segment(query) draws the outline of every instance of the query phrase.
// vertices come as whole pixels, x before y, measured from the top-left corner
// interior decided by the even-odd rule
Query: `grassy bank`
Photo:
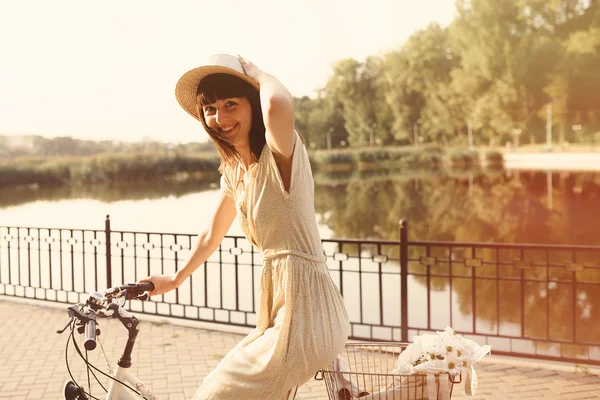
[[[481,151],[461,148],[444,148],[440,146],[425,146],[421,147],[390,147],[332,150],[320,150],[310,153],[311,162],[316,170],[328,172],[340,172],[358,169],[359,170],[386,169],[392,170],[403,169],[417,169],[421,168],[428,169],[432,167],[445,166],[456,168],[469,168],[480,165],[487,166],[502,166],[502,154],[496,151]]]
[[[184,179],[191,175],[196,176],[204,174],[216,174],[220,161],[217,154],[191,154],[183,155],[179,154],[147,153],[137,154],[106,154],[90,157],[78,157],[16,158],[0,162],[0,187],[10,187],[26,185],[34,185],[44,187],[98,183],[129,182],[149,181],[156,179]]]
[[[318,150],[310,153],[311,162],[316,170],[333,171],[339,171],[357,169],[362,170],[377,169],[381,168],[388,169],[394,169],[406,167],[414,168],[421,167],[429,167],[433,165],[438,165],[442,162],[443,152],[441,148],[432,146],[416,149],[412,147],[389,147],[373,148],[324,150]]]

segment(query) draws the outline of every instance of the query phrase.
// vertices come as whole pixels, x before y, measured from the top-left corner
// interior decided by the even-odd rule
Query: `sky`
[[[225,53],[242,56],[284,83],[294,96],[314,96],[316,90],[324,86],[336,61],[352,57],[362,62],[369,55],[381,55],[399,48],[411,34],[434,21],[446,27],[455,17],[454,0],[252,0],[109,0],[93,1],[71,0],[0,0],[0,134],[34,134],[47,137],[70,136],[81,139],[137,141],[147,139],[176,143],[203,141],[207,138],[200,124],[181,109],[174,97],[174,86],[182,74],[199,65],[212,54]]]

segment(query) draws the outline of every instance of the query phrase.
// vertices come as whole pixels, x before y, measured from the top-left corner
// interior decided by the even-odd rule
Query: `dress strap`
[[[276,250],[266,249],[261,252],[262,260],[268,260],[279,256],[286,255],[290,255],[306,259],[306,260],[318,263],[326,263],[326,259],[325,255],[317,256],[299,251],[293,250]]]

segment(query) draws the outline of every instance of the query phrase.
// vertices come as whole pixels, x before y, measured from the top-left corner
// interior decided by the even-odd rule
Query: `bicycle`
[[[71,328],[65,352],[67,367],[71,380],[64,385],[63,394],[65,400],[77,400],[100,399],[91,394],[90,372],[103,389],[107,392],[105,400],[137,400],[141,399],[152,400],[160,400],[151,389],[128,370],[131,366],[131,355],[139,330],[139,322],[137,318],[123,307],[126,301],[131,299],[148,300],[147,292],[154,290],[154,285],[150,282],[143,282],[138,284],[129,284],[108,289],[103,292],[91,292],[85,303],[78,303],[67,308],[70,319],[64,327],[56,332],[60,334]],[[128,341],[114,371],[108,364],[110,375],[104,372],[87,361],[87,352],[96,349],[97,337],[100,333],[96,319],[97,317],[118,319],[128,331]],[[69,367],[68,358],[69,339],[71,339],[76,350],[87,366],[88,382],[88,392],[76,382]],[[84,346],[86,350],[85,357],[75,339],[75,328],[79,334],[84,334]],[[111,379],[108,390],[104,387],[92,369]]]

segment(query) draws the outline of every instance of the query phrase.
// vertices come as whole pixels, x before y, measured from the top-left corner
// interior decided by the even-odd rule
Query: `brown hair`
[[[239,155],[233,146],[225,140],[218,134],[207,126],[202,110],[203,106],[214,103],[218,100],[236,97],[241,97],[245,98],[249,101],[252,112],[252,124],[249,136],[250,148],[252,157],[255,162],[258,160],[266,142],[265,133],[265,128],[258,90],[248,83],[232,75],[221,73],[209,75],[202,79],[199,84],[197,90],[197,100],[198,114],[205,129],[216,146],[221,156],[221,164],[218,169],[222,173],[225,165],[235,165],[239,159]]]

